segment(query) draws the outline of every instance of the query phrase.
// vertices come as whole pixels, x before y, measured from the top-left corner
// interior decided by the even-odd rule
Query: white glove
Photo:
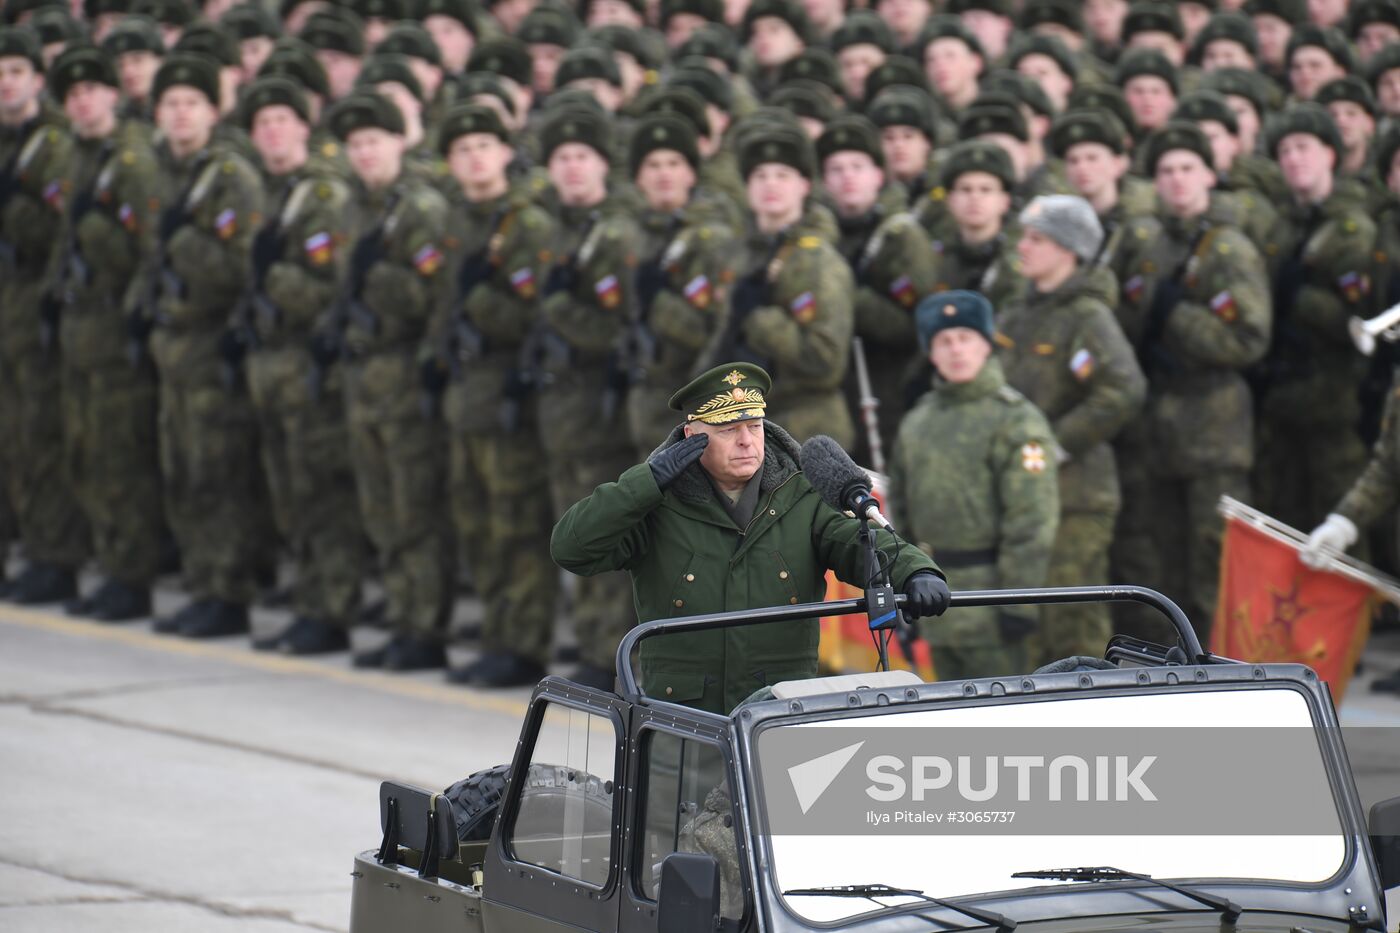
[[[1324,522],[1313,530],[1300,554],[1301,562],[1312,569],[1320,569],[1329,558],[1338,555],[1355,543],[1358,537],[1358,529],[1352,521],[1341,515],[1334,513],[1328,515]]]

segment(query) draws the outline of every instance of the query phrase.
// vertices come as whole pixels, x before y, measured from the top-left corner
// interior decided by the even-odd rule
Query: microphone
[[[840,511],[850,511],[893,533],[894,528],[888,519],[880,512],[879,503],[871,492],[872,482],[869,476],[859,468],[839,444],[830,436],[816,435],[802,444],[799,461],[801,468],[808,481],[827,504]]]

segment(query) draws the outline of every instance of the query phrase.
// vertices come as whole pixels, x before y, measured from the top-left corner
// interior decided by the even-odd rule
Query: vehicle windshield
[[[1347,848],[1342,819],[1305,694],[1286,688],[1220,689],[1137,695],[1019,700],[953,708],[921,708],[814,722],[772,724],[755,731],[755,760],[760,827],[768,834],[775,887],[780,891],[846,885],[871,879],[945,899],[1058,883],[1010,875],[1043,866],[1120,865],[1162,879],[1254,878],[1303,883],[1325,882],[1341,869]],[[808,921],[834,921],[880,909],[866,899],[807,895],[784,899],[789,910]]]

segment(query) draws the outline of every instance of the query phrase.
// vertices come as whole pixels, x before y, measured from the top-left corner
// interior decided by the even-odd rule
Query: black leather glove
[[[731,315],[738,317],[746,316],[762,304],[767,284],[766,279],[758,275],[750,275],[742,278],[736,282],[731,292]]]
[[[676,480],[685,469],[700,458],[708,443],[708,434],[697,433],[669,447],[652,457],[648,463],[658,487],[663,491]]]
[[[491,276],[495,269],[486,250],[467,258],[463,263],[458,275],[458,287],[460,295],[466,296],[478,285],[488,280]]]
[[[308,351],[315,364],[323,369],[332,366],[342,356],[342,342],[337,335],[329,331],[320,330],[313,333],[308,342]]]
[[[218,351],[223,362],[231,368],[236,369],[241,367],[248,350],[248,345],[245,336],[239,331],[230,329],[224,331],[219,340]]]
[[[1003,641],[1010,644],[1019,642],[1035,631],[1039,624],[1035,617],[1018,615],[1003,612],[998,615],[998,627]]]
[[[915,573],[906,581],[904,592],[908,597],[908,601],[904,607],[905,616],[911,620],[932,616],[942,615],[947,609],[951,596],[950,591],[944,580],[932,571],[924,570]]]
[[[668,277],[660,262],[643,264],[638,271],[636,279],[637,303],[644,313],[649,311],[656,298],[667,284]]]

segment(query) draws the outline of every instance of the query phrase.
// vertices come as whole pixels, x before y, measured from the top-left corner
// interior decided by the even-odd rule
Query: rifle
[[[664,266],[665,255],[681,219],[678,213],[670,217],[659,251],[638,265],[633,278],[633,297],[628,306],[628,328],[623,341],[619,364],[625,378],[624,393],[631,387],[645,382],[649,367],[655,363],[657,348],[657,339],[649,324],[649,315],[656,298],[667,286],[667,272]]]
[[[379,317],[364,304],[361,297],[369,269],[383,257],[386,220],[393,214],[398,198],[397,194],[389,196],[381,220],[356,241],[349,260],[349,276],[333,304],[326,326],[312,336],[309,348],[312,366],[308,376],[308,392],[313,401],[319,399],[328,372],[349,348],[346,335],[351,324],[373,338],[379,331]]]
[[[139,365],[146,352],[146,341],[154,327],[162,322],[159,307],[160,299],[167,294],[182,299],[187,291],[184,281],[170,266],[168,252],[171,239],[178,230],[192,219],[189,200],[204,171],[204,164],[210,157],[209,149],[205,149],[196,156],[190,170],[190,180],[173,203],[162,212],[157,230],[157,257],[149,273],[143,307],[135,312],[128,321],[128,339],[127,355],[133,366]]]
[[[449,366],[454,379],[459,377],[461,364],[479,358],[489,350],[489,340],[466,314],[464,308],[465,302],[479,285],[489,280],[495,269],[493,244],[507,212],[507,206],[503,204],[493,212],[487,226],[490,233],[481,249],[464,258],[458,271],[456,297],[447,338]]]
[[[1150,378],[1153,373],[1171,374],[1180,369],[1180,362],[1161,343],[1168,319],[1185,292],[1185,277],[1203,242],[1212,229],[1204,224],[1192,241],[1184,257],[1171,273],[1159,280],[1154,290],[1147,320],[1137,351],[1141,367]]]
[[[768,294],[768,269],[775,259],[783,244],[783,237],[774,237],[766,259],[747,274],[737,280],[731,294],[730,313],[716,346],[715,363],[721,359],[753,362],[768,369],[772,364],[746,344],[742,337],[742,324],[756,309],[764,304]]]

